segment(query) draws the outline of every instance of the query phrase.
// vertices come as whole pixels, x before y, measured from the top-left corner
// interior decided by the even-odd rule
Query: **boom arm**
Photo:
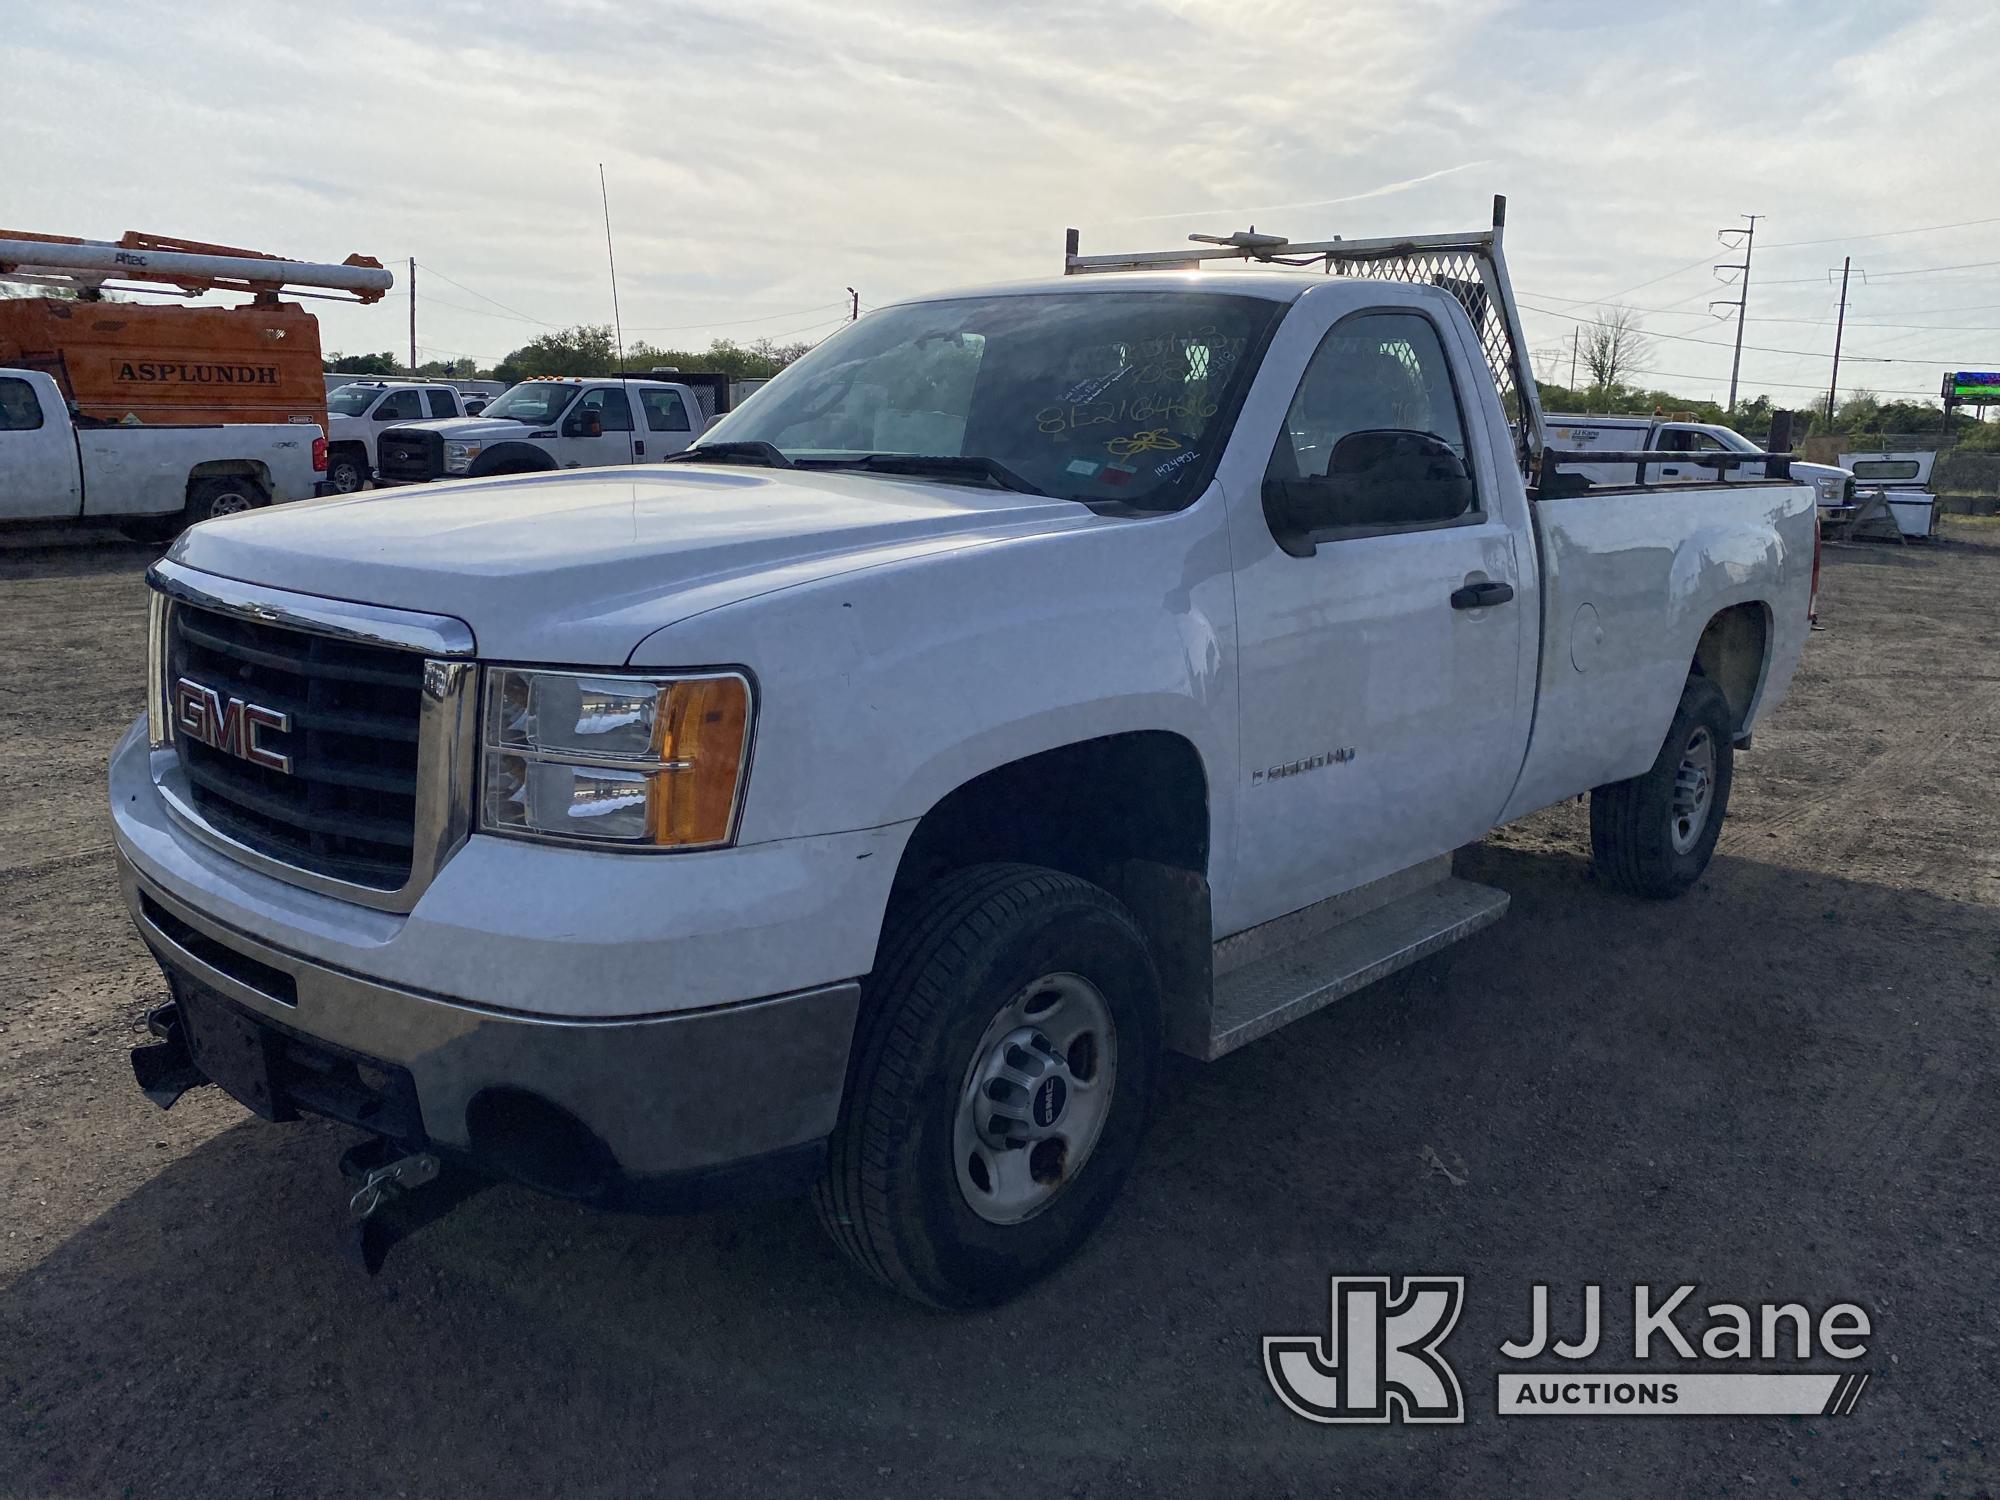
[[[326,288],[367,304],[379,301],[394,283],[391,273],[370,257],[351,255],[343,263],[312,263],[236,248],[127,232],[117,243],[0,230],[0,278],[97,290],[112,281],[171,287],[190,296],[213,290],[271,294],[291,287]]]

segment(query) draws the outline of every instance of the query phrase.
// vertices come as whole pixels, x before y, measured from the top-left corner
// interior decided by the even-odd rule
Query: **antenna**
[[[617,367],[622,370],[624,362],[622,347],[622,321],[619,310],[615,263],[608,206],[608,190],[605,183],[604,165],[599,162],[601,196],[606,230],[607,260],[609,268],[614,315],[614,326],[617,354]]]

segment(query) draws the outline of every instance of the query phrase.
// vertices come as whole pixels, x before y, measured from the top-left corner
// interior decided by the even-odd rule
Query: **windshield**
[[[990,461],[1049,496],[1167,509],[1191,502],[1219,458],[1263,342],[1287,304],[1262,298],[1176,291],[1026,294],[926,302],[883,309],[818,346],[704,435],[699,447],[729,443],[768,443],[787,459],[811,467],[835,467],[876,453]],[[975,479],[979,471],[961,464],[958,474]]]
[[[488,405],[480,415],[490,418],[505,418],[528,424],[543,424],[555,422],[577,394],[581,387],[559,382],[531,381],[516,385]]]
[[[1724,428],[1715,428],[1713,434],[1723,447],[1741,453],[1757,452],[1761,451],[1756,443],[1732,429]]]
[[[335,389],[327,398],[328,412],[335,415],[357,416],[362,414],[381,393],[381,388],[376,386],[347,385]]]

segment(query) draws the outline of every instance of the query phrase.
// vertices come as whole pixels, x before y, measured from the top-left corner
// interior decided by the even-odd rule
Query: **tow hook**
[[[486,1186],[486,1179],[462,1170],[447,1175],[439,1156],[377,1137],[350,1148],[340,1159],[339,1168],[350,1189],[342,1251],[371,1276],[379,1272],[389,1251],[398,1241],[442,1216],[468,1196]],[[416,1195],[416,1190],[436,1183],[428,1192]]]
[[[195,1064],[188,1045],[178,1003],[172,1001],[150,1009],[146,1017],[146,1030],[160,1041],[131,1049],[130,1058],[135,1077],[144,1094],[163,1110],[170,1109],[182,1094],[209,1081]]]

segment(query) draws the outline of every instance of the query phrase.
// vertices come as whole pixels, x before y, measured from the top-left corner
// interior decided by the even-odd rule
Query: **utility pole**
[[[1734,305],[1738,310],[1738,319],[1728,401],[1728,412],[1733,415],[1737,394],[1744,325],[1746,317],[1755,222],[1764,215],[1744,214],[1750,225],[1747,230],[1724,229],[1717,231],[1719,240],[1728,248],[1734,248],[1728,237],[1743,234],[1744,260],[1740,263],[1723,263],[1715,266],[1716,271],[1741,271],[1740,297],[1733,302],[1721,300],[1711,301],[1710,307]]]
[[[408,262],[409,290],[409,369],[412,374],[416,374],[417,362],[416,304],[416,267],[413,255]]]
[[[850,321],[858,321],[858,292],[852,286],[845,288],[849,293],[851,302]]]
[[[1580,336],[1580,325],[1573,327],[1572,346],[1571,377],[1568,388],[1573,392],[1576,388],[1578,351]]]
[[[1830,427],[1834,417],[1840,353],[1844,328],[1844,318],[1851,265],[1851,255],[1844,258],[1841,280],[1840,302],[1832,364],[1832,371],[1826,408],[1826,419]]]

